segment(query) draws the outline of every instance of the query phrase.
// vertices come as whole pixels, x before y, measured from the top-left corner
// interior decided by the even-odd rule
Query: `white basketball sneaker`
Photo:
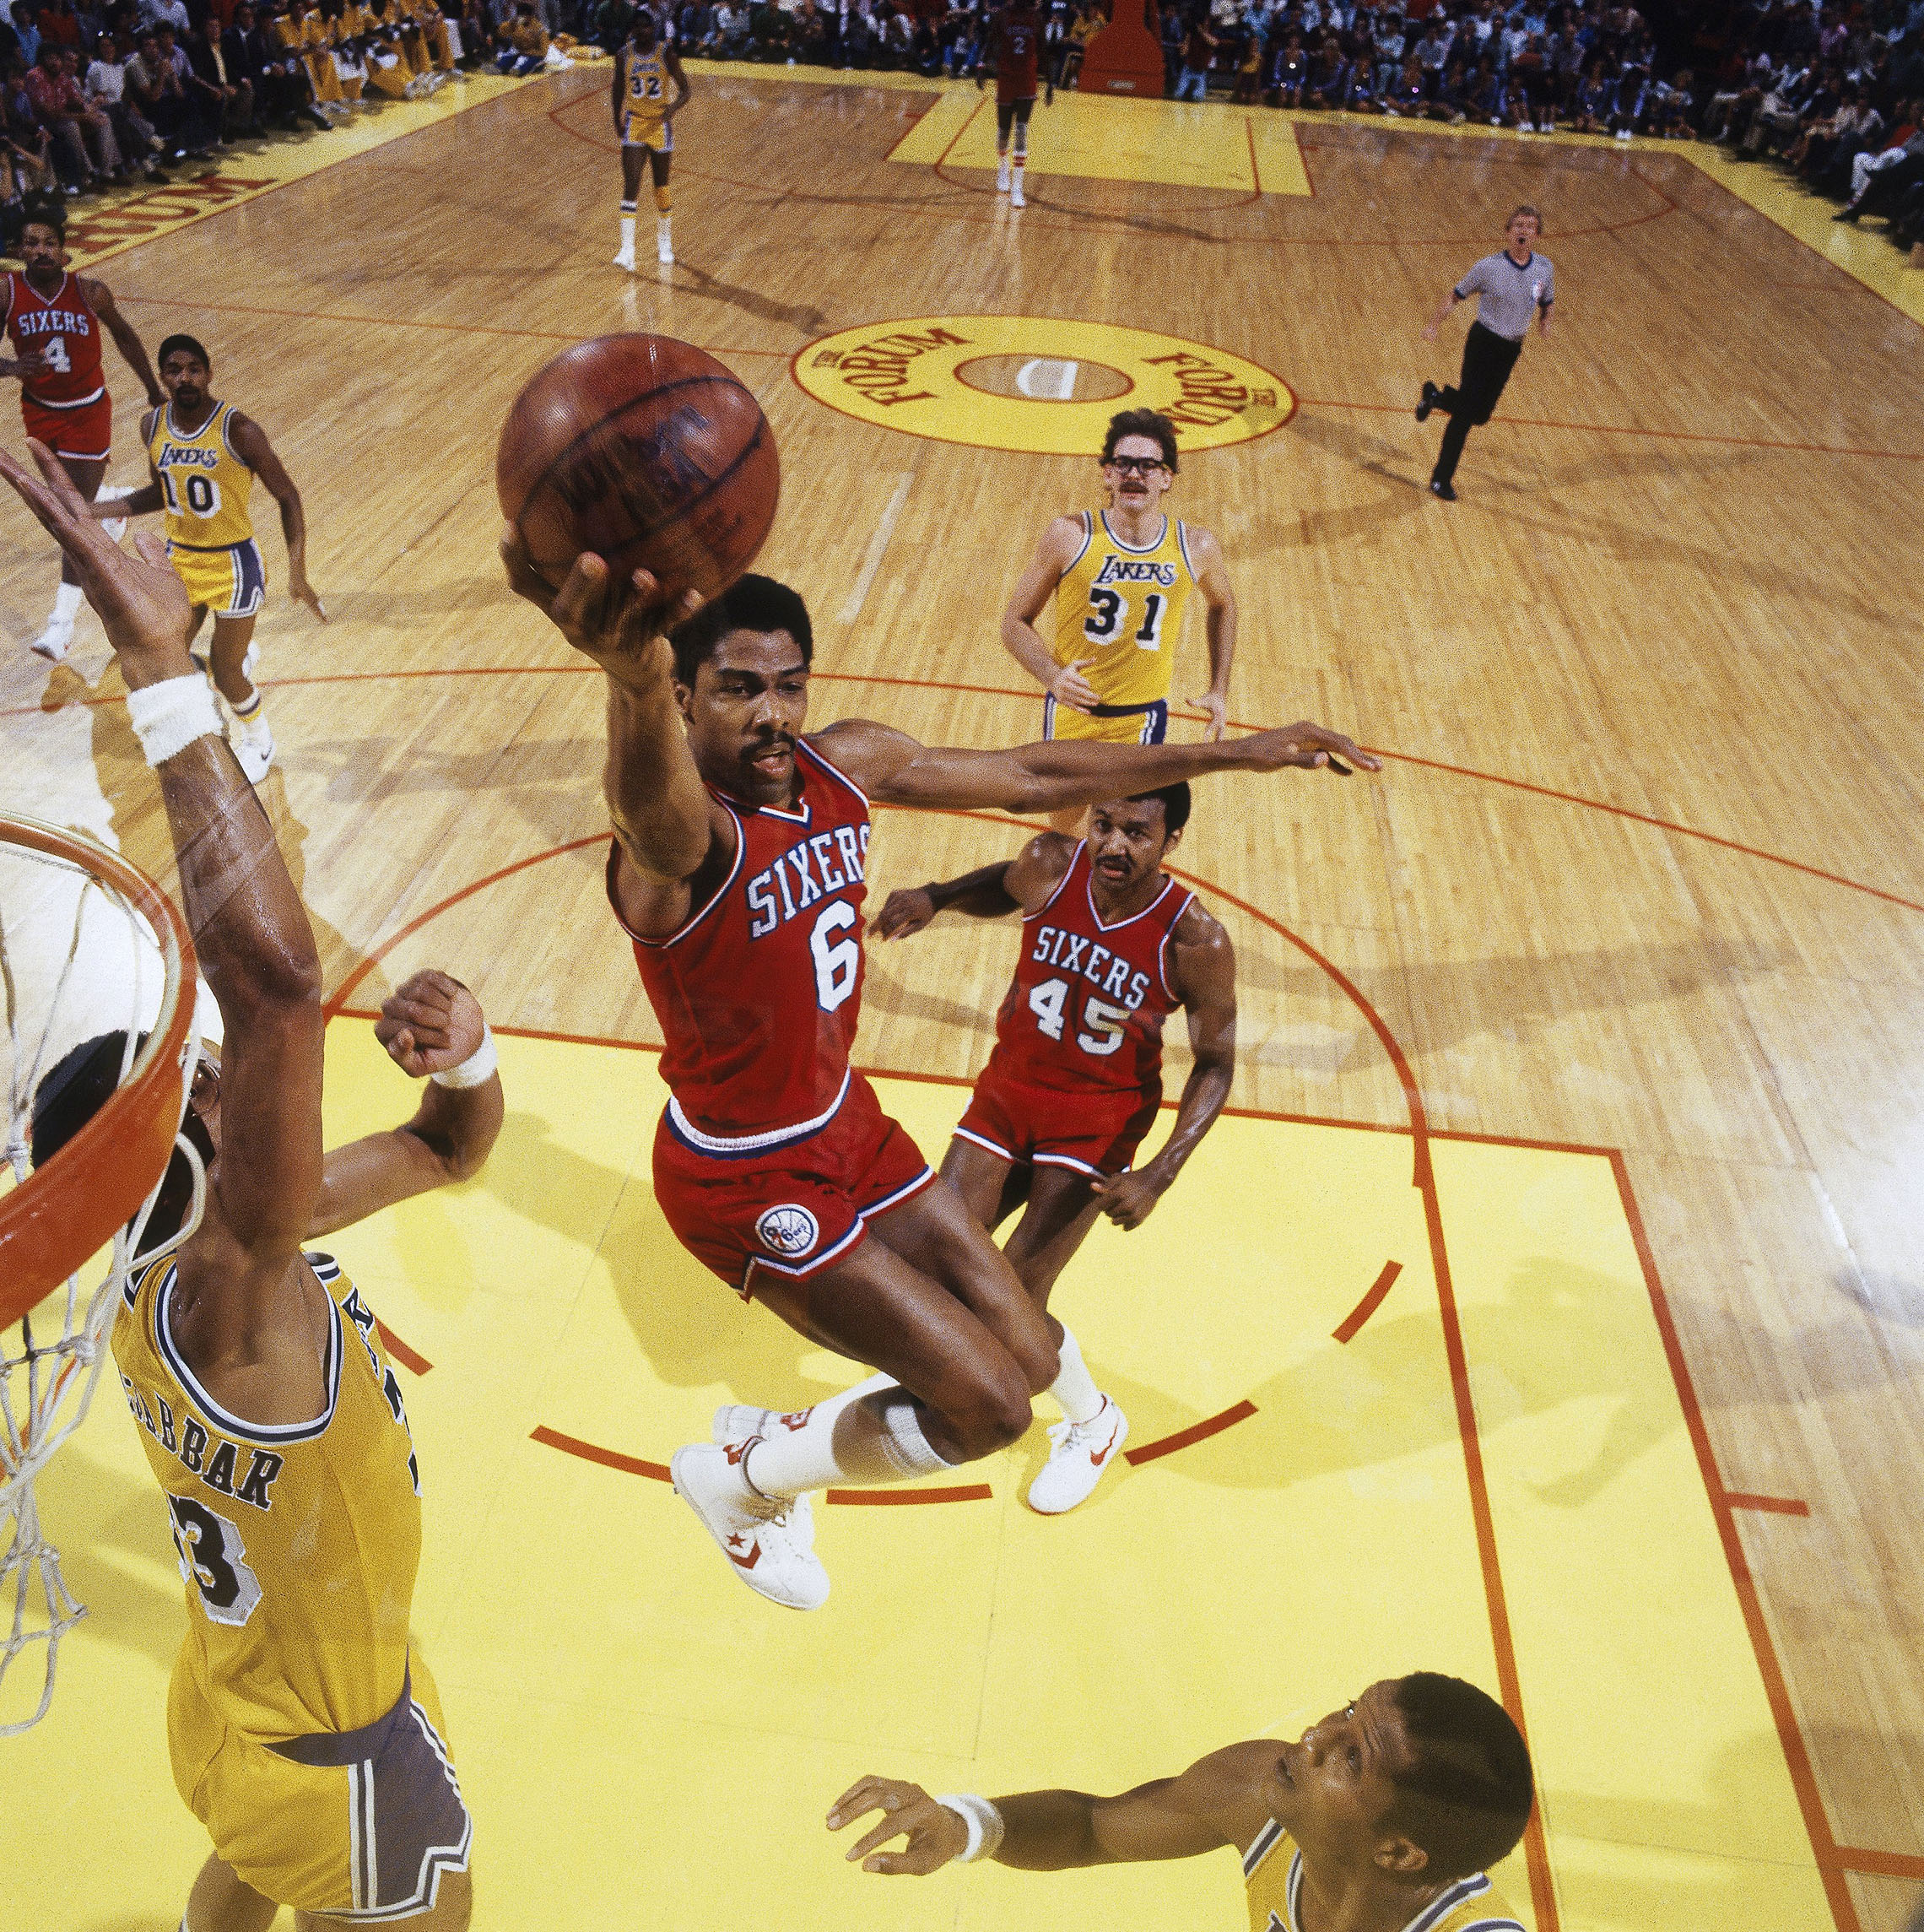
[[[1010,192],[1011,207],[1022,209],[1025,204],[1021,176],[1019,173],[1013,180]]]
[[[997,179],[997,189],[998,193],[1008,193],[1011,186],[1010,170],[1008,160],[1005,157],[998,162]]]
[[[723,1404],[716,1410],[711,1427],[712,1442],[725,1448],[757,1436],[765,1437],[778,1412],[743,1404]]]
[[[244,775],[251,785],[257,785],[264,779],[271,766],[275,747],[270,730],[263,723],[257,732],[236,733],[231,741],[231,748]]]
[[[688,1502],[726,1556],[738,1577],[750,1588],[783,1606],[806,1610],[820,1607],[830,1594],[830,1579],[814,1551],[812,1509],[806,1496],[782,1502],[755,1497],[733,1468],[727,1449],[711,1444],[689,1444],[674,1452],[669,1469],[676,1493]]]
[[[624,244],[613,259],[613,265],[619,268],[631,273],[635,271],[636,265],[635,257],[631,246]]]
[[[45,629],[30,644],[30,650],[53,664],[62,661],[69,650],[73,636],[73,625],[51,619]]]
[[[1105,1397],[1102,1408],[1090,1421],[1078,1425],[1064,1419],[1047,1430],[1052,1448],[1048,1459],[1032,1485],[1026,1499],[1030,1507],[1042,1514],[1066,1513],[1089,1497],[1128,1435],[1128,1421],[1112,1399]]]
[[[673,247],[670,220],[664,219],[657,223],[657,261],[662,265],[672,265],[675,259]]]

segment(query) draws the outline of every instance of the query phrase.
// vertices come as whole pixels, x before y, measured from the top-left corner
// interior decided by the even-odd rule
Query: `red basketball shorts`
[[[832,1119],[799,1137],[759,1147],[735,1147],[696,1131],[672,1103],[658,1126],[652,1156],[657,1199],[675,1236],[693,1255],[747,1298],[757,1267],[793,1279],[806,1278],[851,1253],[865,1237],[867,1222],[913,1197],[936,1178],[911,1136],[884,1112],[868,1080],[851,1072]]]
[[[23,395],[21,404],[27,436],[45,444],[57,455],[75,460],[105,460],[111,452],[111,403],[110,396],[103,394],[95,401],[71,409],[49,409]]]
[[[1002,1079],[992,1063],[979,1079],[955,1134],[1014,1163],[1060,1166],[1090,1175],[1111,1175],[1126,1171],[1155,1118],[1161,1091],[1132,1089],[1111,1092],[1065,1092]]]

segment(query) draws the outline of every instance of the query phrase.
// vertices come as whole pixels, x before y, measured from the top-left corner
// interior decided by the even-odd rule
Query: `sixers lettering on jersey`
[[[6,327],[21,358],[38,353],[46,366],[43,373],[23,382],[23,398],[46,409],[75,409],[100,399],[105,391],[100,333],[96,318],[72,274],[64,275],[60,288],[51,298],[40,295],[20,270],[7,273]]]

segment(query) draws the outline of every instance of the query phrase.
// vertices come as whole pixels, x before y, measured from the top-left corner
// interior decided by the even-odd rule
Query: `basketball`
[[[750,390],[724,365],[695,347],[666,337],[631,333],[585,340],[551,360],[524,387],[504,423],[497,447],[496,482],[501,509],[526,544],[532,564],[547,582],[558,587],[583,551],[601,556],[620,583],[637,567],[651,571],[671,598],[691,587],[711,597],[737,578],[755,558],[771,526],[779,495],[779,461],[771,430]]]

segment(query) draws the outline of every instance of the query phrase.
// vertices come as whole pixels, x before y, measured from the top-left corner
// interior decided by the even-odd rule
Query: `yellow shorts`
[[[636,115],[630,111],[624,117],[622,141],[623,146],[646,149],[663,154],[672,154],[673,150],[672,122]]]
[[[188,591],[194,606],[208,609],[217,617],[242,618],[257,614],[263,605],[266,583],[264,564],[257,543],[251,539],[233,546],[214,549],[197,549],[168,540],[168,558]]]
[[[403,1696],[387,1716],[362,1730],[263,1744],[230,1729],[207,1697],[191,1643],[184,1646],[169,1686],[168,1728],[174,1779],[186,1803],[208,1830],[215,1853],[262,1896],[302,1912],[385,1920],[413,1916],[432,1908],[443,1870],[466,1871],[473,1829],[444,1741],[446,1733],[435,1687],[419,1651],[412,1652]]]
[[[1143,706],[1115,706],[1099,705],[1094,715],[1057,703],[1052,696],[1045,697],[1044,739],[1050,741],[1069,739],[1118,744],[1161,744],[1166,737],[1169,706],[1165,700]]]

